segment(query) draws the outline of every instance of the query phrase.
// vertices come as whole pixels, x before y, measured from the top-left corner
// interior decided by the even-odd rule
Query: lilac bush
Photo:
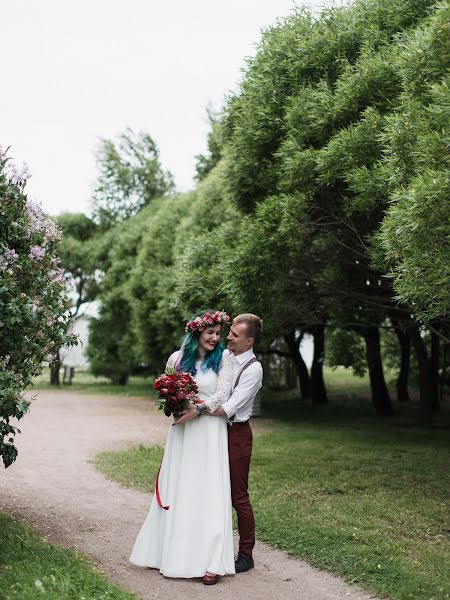
[[[54,351],[62,345],[75,343],[74,337],[66,334],[70,317],[66,278],[59,264],[57,249],[60,233],[54,221],[46,216],[38,203],[28,198],[25,191],[26,181],[29,176],[26,165],[19,169],[13,165],[5,150],[0,146],[0,454],[6,468],[17,458],[17,450],[14,444],[14,435],[21,431],[9,421],[13,418],[21,419],[28,409],[31,402],[23,397],[23,391],[31,382],[33,377],[41,372],[42,366],[51,358]]]

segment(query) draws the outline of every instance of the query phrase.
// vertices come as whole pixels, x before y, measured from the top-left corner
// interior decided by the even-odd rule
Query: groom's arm
[[[214,414],[218,414],[217,412],[225,401],[229,398],[232,386],[234,375],[233,367],[229,353],[225,351],[222,357],[221,367],[219,372],[216,391],[210,399],[206,402],[198,405],[201,410],[200,412],[195,406],[191,406],[185,411],[181,415],[174,423],[174,425],[185,423],[193,419],[201,414],[207,414],[208,411],[214,411]]]
[[[232,417],[249,399],[256,395],[262,385],[263,372],[260,363],[255,363],[243,372],[238,385],[234,390],[229,399],[225,402],[212,413],[208,410],[203,414],[208,414],[214,416],[225,416],[228,418]]]

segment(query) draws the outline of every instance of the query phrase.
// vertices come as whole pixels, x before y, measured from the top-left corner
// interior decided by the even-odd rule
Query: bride
[[[152,501],[149,513],[138,535],[129,560],[139,566],[157,568],[166,577],[188,578],[201,577],[206,585],[217,584],[218,575],[235,574],[233,547],[232,516],[226,417],[208,418],[204,416],[169,429],[159,475],[158,487]],[[233,378],[233,369],[231,360],[220,341],[223,326],[231,320],[224,312],[206,311],[195,315],[193,320],[187,323],[182,347],[168,358],[166,368],[192,373],[198,386],[198,397],[217,406],[226,401],[230,395]]]

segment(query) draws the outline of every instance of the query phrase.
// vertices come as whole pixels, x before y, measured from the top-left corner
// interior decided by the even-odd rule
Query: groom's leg
[[[255,525],[253,512],[248,493],[248,485],[249,469],[252,450],[252,440],[253,438],[250,423],[244,424],[235,424],[228,427],[229,452],[232,504],[237,513],[239,536],[239,553],[247,556],[251,558],[254,545],[255,545]]]

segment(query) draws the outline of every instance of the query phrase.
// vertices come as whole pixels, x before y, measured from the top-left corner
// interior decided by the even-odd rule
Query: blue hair
[[[189,332],[185,334],[181,347],[181,355],[175,366],[177,371],[189,372],[191,375],[195,376],[197,372],[195,365],[197,361],[198,351],[198,343],[200,332],[197,331],[193,333]],[[216,373],[218,373],[223,352],[225,348],[221,340],[212,351],[206,353],[200,367],[203,373],[211,369]],[[207,311],[202,311],[197,313],[193,316],[192,321],[197,316],[201,316]]]

